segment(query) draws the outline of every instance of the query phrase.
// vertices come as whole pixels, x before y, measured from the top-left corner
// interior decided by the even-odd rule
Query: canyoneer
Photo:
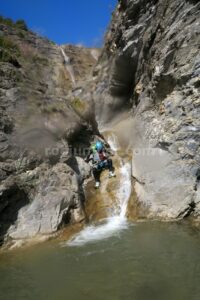
[[[95,187],[97,190],[100,186],[100,177],[101,173],[104,169],[108,169],[109,171],[109,178],[115,177],[114,169],[112,159],[109,157],[110,155],[109,151],[105,148],[104,143],[101,141],[97,141],[96,143],[92,145],[91,150],[89,154],[86,159],[86,162],[92,162],[92,170],[93,176],[95,180]]]

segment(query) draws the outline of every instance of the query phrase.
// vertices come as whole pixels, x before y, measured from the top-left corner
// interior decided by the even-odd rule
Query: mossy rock
[[[86,110],[87,106],[85,102],[86,101],[81,100],[83,99],[78,98],[74,98],[71,103],[72,106],[75,111],[80,114],[84,114],[84,113]]]

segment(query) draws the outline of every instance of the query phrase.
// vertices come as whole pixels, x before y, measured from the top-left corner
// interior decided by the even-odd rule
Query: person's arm
[[[85,160],[85,162],[89,163],[89,160],[90,162],[93,158],[93,154],[92,156],[93,152],[91,149],[89,153],[86,157]]]

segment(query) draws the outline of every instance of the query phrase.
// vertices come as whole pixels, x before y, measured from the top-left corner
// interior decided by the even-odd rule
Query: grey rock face
[[[96,89],[93,95],[96,105],[96,111],[100,122],[108,121],[124,110],[132,110],[132,129],[130,133],[130,144],[133,149],[133,175],[136,180],[135,186],[139,202],[146,208],[147,216],[153,218],[171,219],[182,218],[191,214],[199,217],[199,183],[200,155],[200,106],[199,98],[200,86],[199,82],[200,70],[199,44],[200,40],[200,1],[175,0],[163,1],[129,0],[131,1],[120,1],[107,34],[105,47],[96,70],[97,74]]]
[[[23,184],[32,178],[37,178],[32,199],[28,205],[22,207],[19,211],[17,220],[15,224],[9,228],[7,237],[15,240],[32,238],[41,235],[49,235],[56,232],[61,226],[68,223],[71,218],[71,214],[73,210],[79,210],[79,220],[73,220],[76,221],[80,221],[85,218],[82,204],[79,193],[79,185],[77,175],[72,170],[72,169],[65,164],[59,163],[51,169],[42,170],[41,168],[38,168],[33,171],[30,171],[20,177]],[[30,200],[31,196],[29,193],[29,198]]]
[[[85,218],[83,209],[84,193],[82,186],[84,179],[88,177],[90,171],[80,157],[76,158],[74,153],[70,150],[74,148],[79,150],[88,147],[96,128],[94,121],[94,113],[87,102],[79,97],[78,90],[78,84],[89,76],[96,61],[98,49],[86,49],[82,47],[62,46],[69,58],[76,78],[77,88],[72,90],[73,84],[65,66],[60,47],[47,40],[29,31],[22,30],[0,23],[1,40],[0,47],[0,235],[2,243],[6,235],[7,240],[29,239],[36,236],[53,234],[63,225],[72,222],[80,222]],[[70,160],[76,161],[76,169],[70,164]]]

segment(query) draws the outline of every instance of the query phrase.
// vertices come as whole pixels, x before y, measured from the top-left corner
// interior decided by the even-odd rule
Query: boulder
[[[50,169],[43,170],[39,167],[35,173],[35,171],[24,174],[21,178],[23,184],[27,181],[32,181],[36,180],[34,191],[28,195],[30,201],[18,211],[18,216],[15,224],[10,227],[8,231],[7,238],[11,238],[12,240],[27,239],[33,238],[42,235],[50,235],[58,231],[62,226],[71,222],[72,221],[71,216],[73,209],[80,212],[74,221],[82,221],[84,218],[84,213],[82,204],[79,193],[79,185],[76,173],[71,168],[65,164],[60,163]],[[24,189],[28,188],[25,185]],[[36,179],[37,175],[39,179]]]

